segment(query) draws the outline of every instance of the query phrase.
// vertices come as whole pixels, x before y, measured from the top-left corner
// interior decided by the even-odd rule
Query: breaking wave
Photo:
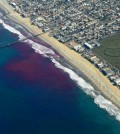
[[[111,102],[106,99],[101,95],[100,94],[98,91],[94,90],[94,88],[82,78],[78,76],[75,72],[70,69],[66,67],[65,67],[58,62],[54,59],[52,59],[52,61],[55,65],[57,68],[61,69],[65,72],[69,74],[70,78],[77,83],[78,86],[82,88],[83,91],[89,95],[94,98],[94,102],[101,108],[106,110],[111,116],[115,116],[115,117],[119,122],[120,120],[120,110]]]
[[[24,39],[26,37],[24,36],[18,31],[12,27],[8,25],[5,23],[4,22],[1,18],[0,20],[1,25],[2,24],[5,29],[9,30],[9,31],[18,35],[20,40]]]
[[[32,41],[33,40],[28,39],[24,41],[24,42],[28,43],[30,47],[32,47],[35,51],[36,52],[45,56],[46,57],[50,58],[52,62],[53,62],[56,67],[62,70],[66,73],[68,73],[70,78],[80,87],[81,87],[82,90],[93,98],[94,98],[94,102],[101,108],[106,110],[111,116],[115,116],[115,117],[119,122],[120,120],[120,110],[111,102],[106,99],[88,83],[82,78],[78,76],[75,72],[59,63],[56,59],[54,59],[55,54],[57,56],[52,49],[48,48],[37,43]],[[10,26],[6,24],[5,24],[3,20],[0,20],[0,23],[2,23],[5,29],[9,30],[9,31],[14,33],[18,35],[20,40],[23,39],[27,38],[23,35],[17,30]]]

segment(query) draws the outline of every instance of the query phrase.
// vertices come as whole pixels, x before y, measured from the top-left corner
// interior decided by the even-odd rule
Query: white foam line
[[[111,104],[113,103],[109,101],[102,96],[100,95],[98,95],[94,100],[94,102],[98,105],[100,105],[98,106],[106,110],[110,115],[115,116],[118,121],[120,121],[120,110],[113,104]]]
[[[94,98],[94,102],[101,108],[106,110],[109,114],[116,117],[116,119],[120,121],[120,110],[111,102],[106,99],[101,95],[99,94],[98,96],[98,92],[96,95],[96,92],[93,87],[82,78],[80,77],[74,72],[68,68],[65,67],[58,62],[54,59],[52,59],[52,61],[55,65],[56,67],[61,69],[65,72],[69,74],[70,78],[76,82],[78,86],[82,88],[85,93],[86,91],[86,93]]]
[[[46,47],[32,41],[32,40],[27,39],[27,40],[23,41],[29,44],[35,51],[36,52],[43,55],[47,57],[50,57],[52,62],[54,63],[56,67],[60,69],[69,74],[70,78],[77,83],[78,86],[82,88],[83,91],[94,98],[94,102],[100,107],[103,109],[105,109],[110,115],[115,116],[115,117],[119,122],[120,120],[120,111],[116,106],[106,99],[95,90],[94,89],[93,87],[82,78],[80,77],[74,72],[70,69],[66,67],[65,67],[62,65],[51,56],[47,55],[50,54],[55,55],[54,51]],[[18,31],[12,27],[6,24],[5,24],[3,20],[0,20],[0,23],[2,23],[5,29],[9,30],[9,31],[19,35],[20,40],[21,39],[23,39],[26,37],[24,36]]]
[[[25,36],[24,36],[18,31],[12,27],[4,23],[5,22],[1,19],[0,18],[0,23],[3,24],[4,28],[10,31],[11,32],[16,34],[19,35],[20,40],[25,38]]]

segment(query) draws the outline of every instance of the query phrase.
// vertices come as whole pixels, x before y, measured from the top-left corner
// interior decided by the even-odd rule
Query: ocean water
[[[53,57],[55,57],[57,53],[50,48],[47,44],[40,40],[33,39],[23,42],[15,43],[12,45],[0,48],[0,134],[120,134],[120,122],[114,118],[116,117],[109,114],[114,114],[110,110],[104,111],[106,110],[102,109],[96,104],[93,102],[98,102],[102,108],[106,108],[105,106],[113,107],[114,110],[118,110],[112,106],[114,105],[108,104],[105,100],[101,106],[92,86],[83,79],[72,71],[68,68],[63,66],[60,62],[55,60]],[[10,43],[20,39],[24,38],[23,34],[27,36],[27,33],[19,26],[15,24],[11,23],[11,21],[4,19],[5,23],[1,20],[0,23],[0,45]],[[4,23],[14,25],[14,28],[19,29],[15,30]],[[61,55],[59,59],[62,59]],[[22,34],[19,33],[20,30]],[[96,99],[92,98],[96,97]]]

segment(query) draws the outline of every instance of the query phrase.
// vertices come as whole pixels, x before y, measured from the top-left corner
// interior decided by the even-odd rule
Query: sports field
[[[116,67],[120,70],[120,33],[119,35],[115,35],[111,37],[104,39],[100,41],[99,41],[101,45],[101,46],[94,49],[93,50],[95,53],[107,61],[111,64]]]

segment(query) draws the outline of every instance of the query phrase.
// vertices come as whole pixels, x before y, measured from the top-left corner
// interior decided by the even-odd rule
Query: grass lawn
[[[107,61],[111,64],[116,67],[120,70],[120,34],[118,35],[117,35],[104,39],[100,41],[99,41],[101,45],[101,46],[94,49],[93,50],[95,53]]]

